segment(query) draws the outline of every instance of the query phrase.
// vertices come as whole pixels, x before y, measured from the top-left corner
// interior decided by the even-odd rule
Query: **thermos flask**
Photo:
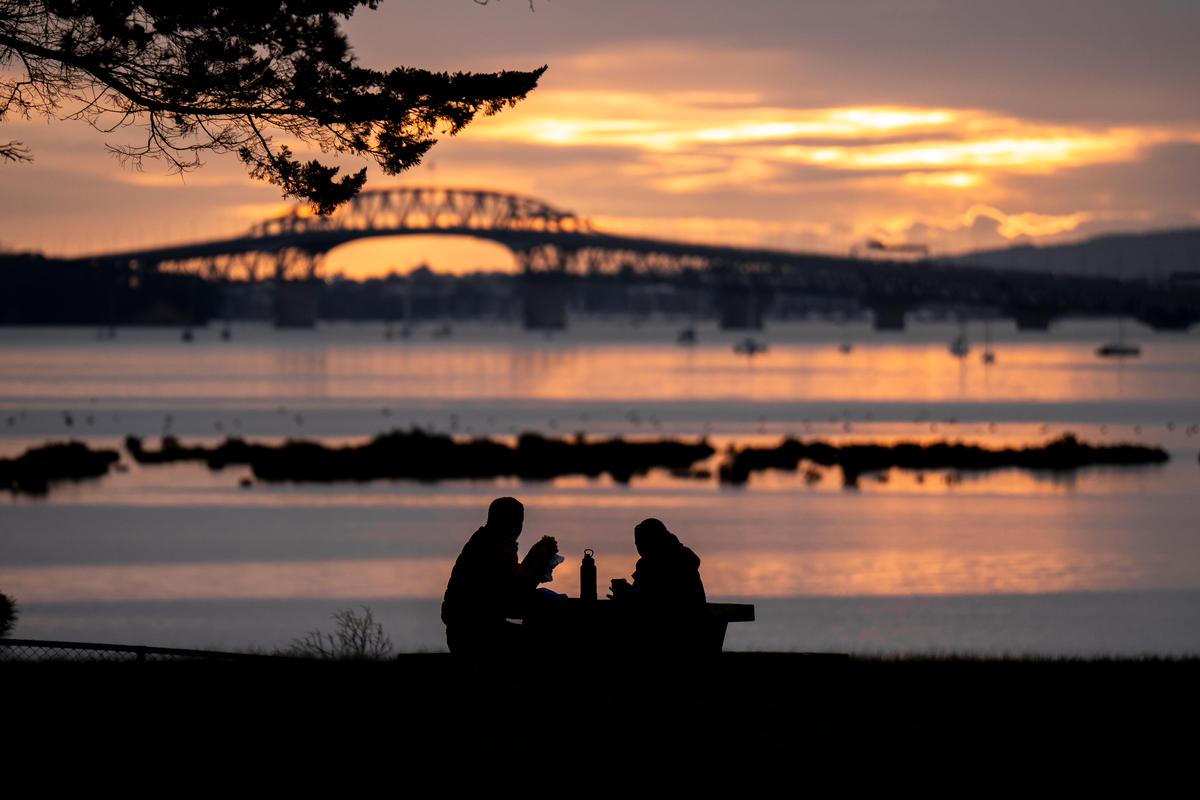
[[[596,565],[593,557],[594,551],[590,549],[585,549],[580,569],[580,599],[587,601],[593,601],[597,599],[597,574]]]

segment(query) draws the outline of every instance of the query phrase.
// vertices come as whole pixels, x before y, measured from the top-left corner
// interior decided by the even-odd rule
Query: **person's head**
[[[636,548],[640,556],[644,557],[657,555],[663,553],[680,544],[679,540],[666,527],[664,523],[655,518],[648,518],[637,525],[634,532]]]
[[[492,501],[489,507],[486,526],[499,534],[516,539],[522,531],[524,514],[523,505],[513,497],[501,497]]]

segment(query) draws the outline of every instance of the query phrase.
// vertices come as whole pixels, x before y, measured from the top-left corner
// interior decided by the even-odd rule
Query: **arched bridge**
[[[852,298],[875,311],[877,328],[902,328],[906,311],[929,304],[994,308],[1013,316],[1022,327],[1043,328],[1055,317],[1071,314],[1133,314],[1159,327],[1185,327],[1200,318],[1200,296],[1195,288],[1153,287],[1145,283],[942,264],[929,261],[887,262],[776,250],[706,245],[610,234],[595,230],[584,218],[529,197],[491,191],[425,187],[400,187],[362,192],[332,216],[318,217],[301,208],[258,224],[235,238],[95,256],[83,260],[138,270],[169,268],[195,271],[214,278],[259,280],[270,276],[283,281],[312,279],[325,254],[339,246],[361,238],[412,235],[466,236],[496,242],[511,251],[525,276],[526,323],[534,328],[565,324],[565,284],[573,276],[619,275],[629,280],[664,281],[714,291],[729,327],[757,326],[772,296],[783,293]]]
[[[598,237],[583,218],[529,197],[491,191],[421,187],[402,187],[362,192],[333,214],[325,217],[314,215],[301,205],[286,214],[262,221],[238,237],[94,256],[88,260],[106,263],[134,263],[147,268],[169,267],[196,270],[214,277],[256,279],[270,277],[308,278],[316,274],[322,256],[342,244],[365,238],[413,235],[467,236],[496,242],[511,250],[525,269],[566,267],[565,263],[552,262],[545,251],[549,247],[577,250]]]
[[[523,233],[553,234],[588,232],[588,223],[573,213],[560,210],[534,198],[491,191],[422,187],[401,187],[361,192],[335,214],[323,217],[307,213],[302,206],[285,215],[264,221],[251,229],[250,235],[264,240],[274,237],[301,237],[310,242],[345,241],[364,235],[401,235],[405,233],[443,233],[447,235],[472,235],[499,241],[520,240]]]

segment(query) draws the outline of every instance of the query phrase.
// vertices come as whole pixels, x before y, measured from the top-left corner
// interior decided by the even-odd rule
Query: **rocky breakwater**
[[[172,437],[164,437],[158,450],[147,449],[139,438],[128,437],[125,444],[133,459],[144,464],[202,460],[213,470],[235,464],[248,465],[257,480],[275,482],[321,482],[405,479],[424,481],[516,477],[525,480],[546,480],[569,475],[599,476],[606,474],[622,484],[657,467],[683,473],[714,454],[714,449],[704,440],[693,442],[671,439],[641,441],[616,438],[591,441],[580,435],[572,439],[547,438],[533,433],[522,434],[513,445],[488,438],[456,439],[447,435],[412,430],[389,432],[360,445],[330,446],[307,440],[290,440],[280,445],[254,444],[233,436],[213,447],[185,446]]]
[[[1169,459],[1168,453],[1160,447],[1126,443],[1103,445],[1089,444],[1068,433],[1044,443],[1015,448],[990,449],[980,445],[946,440],[929,443],[902,442],[891,444],[863,443],[836,444],[820,439],[802,440],[787,438],[774,448],[749,447],[732,449],[719,468],[720,482],[736,485],[745,484],[753,472],[769,469],[796,471],[802,463],[842,469],[844,487],[854,488],[862,474],[898,468],[915,471],[945,470],[976,471],[1016,468],[1035,471],[1062,472],[1093,466],[1138,466],[1166,463]]]
[[[119,453],[114,450],[103,449],[93,450],[82,442],[70,441],[63,443],[50,443],[29,449],[19,456],[11,459],[0,459],[0,484],[13,494],[46,495],[54,482],[75,481],[104,476],[119,459]]]

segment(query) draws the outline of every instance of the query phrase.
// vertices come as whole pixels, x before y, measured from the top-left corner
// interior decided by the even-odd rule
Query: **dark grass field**
[[[1196,748],[1200,706],[1200,660],[990,660],[950,657],[896,660],[761,653],[728,653],[697,662],[646,661],[622,655],[601,663],[470,663],[445,654],[407,655],[385,662],[2,663],[6,754],[96,756],[284,756],[294,758],[385,756],[393,762],[439,754],[630,756],[640,753],[786,756],[813,761],[869,752],[962,754],[1001,753],[1094,758],[1098,753],[1189,754]]]

